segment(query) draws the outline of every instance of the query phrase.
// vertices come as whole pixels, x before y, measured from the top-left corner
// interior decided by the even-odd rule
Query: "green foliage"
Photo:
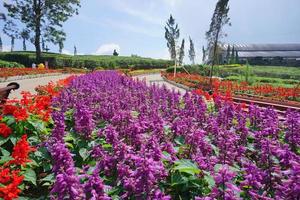
[[[229,24],[230,19],[228,16],[229,8],[228,4],[229,0],[218,0],[212,17],[209,30],[206,33],[206,38],[208,42],[208,50],[210,58],[208,58],[212,61],[213,65],[216,63],[217,59],[217,47],[219,43],[219,39],[226,35],[222,32],[222,28],[227,24]]]
[[[173,62],[168,60],[156,59],[137,57],[112,56],[103,56],[85,55],[81,55],[73,56],[60,54],[50,53],[44,53],[42,58],[42,62],[48,61],[50,68],[60,68],[65,67],[82,68],[86,68],[90,69],[99,67],[103,67],[105,69],[127,68],[131,67],[133,69],[141,69],[164,68],[173,65]],[[12,61],[16,62],[21,63],[25,66],[31,66],[32,63],[35,62],[35,54],[32,52],[16,52],[12,53],[6,52],[2,52],[4,53],[0,53],[0,59],[8,61]]]
[[[165,28],[165,38],[167,41],[167,46],[169,50],[171,59],[174,61],[176,61],[177,56],[177,52],[176,47],[177,41],[180,35],[180,31],[178,25],[179,24],[176,24],[175,20],[171,14],[170,17],[167,22]]]
[[[193,41],[192,40],[190,36],[189,38],[190,45],[189,52],[189,58],[192,64],[194,65],[195,63],[195,59],[196,55]]]
[[[205,174],[207,173],[201,171],[197,166],[197,165],[190,160],[184,159],[175,162],[170,168],[170,174],[168,178],[167,177],[167,182],[163,184],[165,189],[170,193],[173,199],[193,199],[197,196],[203,196],[209,193],[210,191],[211,179],[214,179],[210,176]]]
[[[12,0],[10,1],[4,2],[4,6],[7,10],[9,16],[13,19],[19,23],[23,24],[26,28],[34,31],[30,31],[30,37],[34,42],[36,50],[36,55],[38,62],[41,55],[40,41],[42,37],[48,42],[55,44],[58,44],[66,39],[66,35],[62,29],[63,22],[67,21],[69,17],[78,12],[78,8],[80,5],[80,0],[53,0],[49,1],[27,0],[20,1],[18,0]],[[17,29],[12,29],[15,31]]]
[[[16,62],[11,62],[0,60],[0,68],[24,68],[24,65],[20,64]]]
[[[185,46],[185,41],[183,38],[179,52],[179,56],[178,61],[179,63],[177,64],[182,65],[183,64],[183,60],[185,55],[184,44]]]

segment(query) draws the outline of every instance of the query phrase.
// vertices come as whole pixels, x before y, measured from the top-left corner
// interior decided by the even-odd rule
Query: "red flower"
[[[23,121],[27,119],[28,115],[26,109],[22,108],[20,108],[16,110],[15,111],[13,114],[13,115],[16,119],[18,121]]]
[[[30,152],[34,151],[34,148],[30,147],[29,143],[27,141],[27,135],[23,135],[21,139],[16,144],[13,149],[12,156],[15,159],[10,161],[9,160],[9,164],[24,165],[28,162],[30,162],[30,160],[28,158]]]
[[[16,111],[17,107],[12,105],[5,105],[3,109],[3,114],[5,115],[12,114]]]
[[[5,138],[9,136],[12,132],[11,128],[9,127],[4,123],[0,123],[0,134],[2,137],[6,137]]]
[[[0,189],[0,198],[2,198],[5,200],[12,200],[17,198],[21,191],[18,187],[22,182],[24,177],[23,176],[19,176],[19,171],[17,170],[10,171],[10,169],[4,168],[6,169],[1,169],[0,167],[0,183],[5,186],[1,186]]]

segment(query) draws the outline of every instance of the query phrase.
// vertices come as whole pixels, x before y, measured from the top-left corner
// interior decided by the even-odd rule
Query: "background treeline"
[[[50,68],[59,68],[64,67],[83,68],[91,69],[95,68],[100,67],[107,69],[127,68],[140,69],[167,68],[169,66],[175,65],[173,61],[167,60],[147,58],[136,56],[127,57],[123,56],[89,55],[81,55],[73,56],[61,54],[51,53],[43,53],[43,57],[41,59],[42,62],[48,61]],[[35,52],[2,52],[0,55],[0,60],[15,62],[19,63],[27,67],[29,67],[36,61]]]

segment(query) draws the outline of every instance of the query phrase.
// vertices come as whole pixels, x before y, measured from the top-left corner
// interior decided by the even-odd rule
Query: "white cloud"
[[[114,50],[115,50],[119,53],[121,48],[120,47],[118,44],[112,43],[108,43],[110,44],[104,44],[99,47],[94,54],[99,55],[112,55]]]

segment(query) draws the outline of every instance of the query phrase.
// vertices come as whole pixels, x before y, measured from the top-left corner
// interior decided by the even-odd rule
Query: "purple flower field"
[[[277,114],[271,109],[261,109],[252,105],[247,112],[230,102],[217,101],[213,104],[206,104],[201,96],[189,93],[182,96],[165,88],[160,88],[154,85],[149,88],[143,81],[135,81],[114,71],[104,71],[81,76],[73,80],[69,86],[57,97],[52,102],[54,109],[52,116],[54,123],[54,128],[47,144],[48,149],[52,156],[55,181],[51,191],[52,199],[134,199],[138,200],[145,199],[163,200],[174,199],[195,199],[199,200],[222,199],[300,199],[300,113],[290,111],[286,112],[286,121],[279,121]]]

